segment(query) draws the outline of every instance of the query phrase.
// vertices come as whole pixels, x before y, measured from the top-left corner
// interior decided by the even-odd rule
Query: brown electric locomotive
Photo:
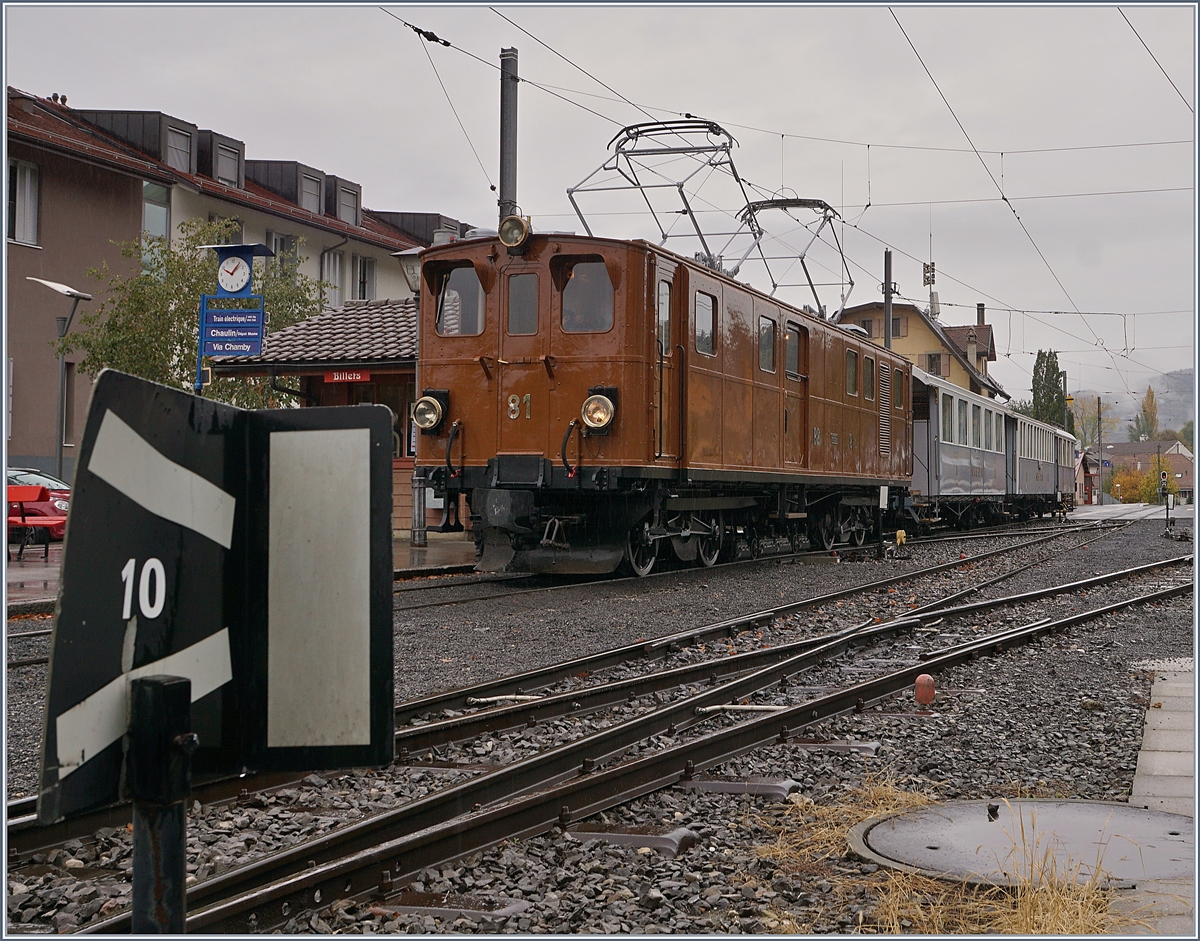
[[[501,236],[436,245],[421,255],[420,396],[412,415],[421,432],[416,463],[450,508],[466,494],[483,571],[610,573],[620,564],[642,576],[662,553],[707,566],[772,537],[829,548],[841,540],[861,544],[873,528],[882,487],[906,488],[911,475],[911,367],[905,359],[806,311],[798,310],[698,263],[644,242],[501,230]],[[442,526],[457,527],[452,512]]]

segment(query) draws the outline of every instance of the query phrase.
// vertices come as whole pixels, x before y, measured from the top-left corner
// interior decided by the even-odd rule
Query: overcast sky
[[[378,6],[6,6],[7,84],[42,95],[67,94],[71,107],[162,111],[244,141],[249,159],[294,159],[362,184],[364,205],[379,210],[435,212],[494,228],[498,169],[498,55],[503,46],[520,50],[518,203],[538,229],[582,229],[565,195],[606,159],[608,142],[623,125],[691,113],[718,122],[738,140],[732,159],[758,198],[778,193],[824,199],[840,211],[855,304],[878,298],[884,246],[894,249],[893,277],[903,297],[928,304],[920,263],[935,260],[943,323],[974,323],[976,302],[987,304],[1000,359],[991,369],[1014,397],[1027,397],[1037,349],[1057,349],[1071,390],[1097,390],[1113,401],[1139,397],[1160,372],[1192,366],[1195,353],[1195,151],[1196,23],[1194,6],[1061,7],[551,6],[387,6],[390,13],[452,42],[457,49],[428,43]],[[595,235],[659,239],[647,214],[629,214],[619,194],[578,197]],[[695,195],[712,228],[727,229],[741,197],[719,173]],[[777,213],[762,220],[769,231],[797,249],[805,242],[793,221]],[[810,255],[818,280],[836,270],[836,258],[821,244]],[[741,277],[769,291],[766,273],[747,265]],[[834,282],[821,299],[836,308],[840,286]],[[805,295],[783,288],[780,296],[802,303]],[[690,254],[696,247],[673,240],[667,246]]]

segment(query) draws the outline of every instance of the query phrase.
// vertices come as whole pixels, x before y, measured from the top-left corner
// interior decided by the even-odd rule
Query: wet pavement
[[[18,562],[16,545],[10,547],[11,558],[8,562],[6,597],[11,612],[51,611],[58,594],[63,542],[50,544],[48,558],[43,559],[43,545],[28,547]],[[429,570],[457,569],[463,571],[472,570],[475,562],[474,543],[470,533],[431,533],[427,533],[427,546],[422,548],[412,547],[407,533],[395,539],[393,546],[393,565],[398,577],[410,577]]]

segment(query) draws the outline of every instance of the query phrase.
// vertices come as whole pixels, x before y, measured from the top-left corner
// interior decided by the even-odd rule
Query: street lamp
[[[35,281],[65,296],[74,299],[68,317],[56,317],[57,333],[60,343],[60,348],[58,355],[58,397],[56,451],[56,474],[61,480],[63,476],[63,448],[65,432],[65,359],[61,347],[61,342],[68,331],[77,307],[81,300],[92,301],[92,295],[79,291],[61,283],[28,276],[27,280]]]

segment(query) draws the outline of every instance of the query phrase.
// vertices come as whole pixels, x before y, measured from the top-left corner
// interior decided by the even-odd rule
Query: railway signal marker
[[[391,415],[377,406],[245,411],[107,370],[97,380],[78,461],[51,651],[38,814],[46,824],[123,798],[132,683],[144,677],[170,675],[190,680],[191,728],[201,740],[191,762],[198,773],[327,769],[388,764],[393,755],[391,587]]]

